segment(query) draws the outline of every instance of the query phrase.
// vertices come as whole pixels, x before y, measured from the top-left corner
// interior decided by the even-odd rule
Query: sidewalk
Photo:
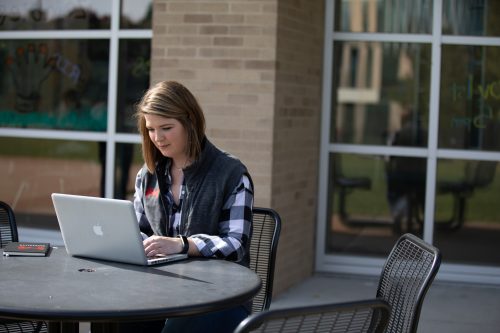
[[[424,301],[420,318],[418,332],[423,333],[500,333],[500,287],[496,286],[434,281],[429,290]],[[339,275],[318,273],[294,287],[275,297],[272,302],[271,309],[296,306],[358,300],[375,297],[379,277],[371,277],[347,275]]]

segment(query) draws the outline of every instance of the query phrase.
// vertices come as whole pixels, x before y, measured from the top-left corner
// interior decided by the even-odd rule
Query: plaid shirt
[[[249,180],[246,176],[242,176],[242,178],[222,208],[219,224],[219,235],[197,234],[190,236],[203,256],[210,257],[224,258],[238,262],[243,258],[248,244],[244,244],[245,240],[250,240],[253,199],[253,191]],[[167,233],[174,237],[178,236],[181,218],[181,209],[184,196],[184,183],[180,192],[179,205],[175,204],[171,190],[169,189],[165,196],[167,204],[173,209],[166,209],[172,212],[170,219],[172,221],[171,228]],[[142,195],[143,191],[139,171],[136,181],[134,203],[137,217],[139,222],[147,220],[142,202]]]

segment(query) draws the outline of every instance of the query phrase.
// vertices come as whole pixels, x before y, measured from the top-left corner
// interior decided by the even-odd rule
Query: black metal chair
[[[14,214],[12,209],[7,203],[0,201],[0,248],[2,248],[7,244],[13,241],[18,241],[18,236],[16,223]]]
[[[271,303],[272,295],[275,261],[279,238],[281,227],[281,219],[278,213],[271,209],[267,208],[253,207],[253,231],[250,249],[250,268],[259,275],[262,281],[262,288],[253,300],[252,311],[254,313],[269,309]]]
[[[11,207],[7,203],[0,201],[0,247],[4,247],[7,243],[18,241],[18,235],[16,222],[14,213]],[[0,333],[24,333],[29,332],[38,333],[47,332],[47,326],[45,322],[41,321],[20,321],[0,318]]]
[[[438,249],[412,234],[407,233],[401,236],[392,249],[384,265],[380,278],[376,296],[380,299],[387,301],[391,307],[391,314],[386,332],[391,333],[396,333],[417,332],[418,325],[421,309],[425,296],[439,269],[441,261],[441,253]]]
[[[341,155],[336,153],[333,159],[334,181],[334,186],[338,193],[338,210],[342,223],[343,223],[349,226],[354,226],[373,225],[373,221],[369,221],[357,218],[350,218],[347,208],[348,205],[347,200],[349,195],[355,190],[370,190],[372,185],[371,179],[369,177],[361,176],[344,176]]]
[[[497,161],[468,161],[465,165],[464,175],[462,179],[454,181],[441,181],[437,183],[437,194],[444,195],[452,195],[453,199],[453,209],[451,217],[445,221],[436,221],[436,225],[438,229],[441,229],[454,231],[460,229],[463,225],[465,221],[466,207],[467,199],[471,197],[476,190],[487,187],[493,182],[496,173]]]
[[[382,333],[387,326],[390,312],[390,307],[387,302],[380,299],[373,299],[353,302],[338,303],[282,309],[270,310],[254,314],[242,321],[236,329],[234,333],[261,332],[292,332],[311,333],[321,332],[344,333],[362,333],[367,332]]]

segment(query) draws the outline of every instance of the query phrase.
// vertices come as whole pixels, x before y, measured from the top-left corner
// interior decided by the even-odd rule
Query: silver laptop
[[[175,254],[148,258],[145,253],[139,228],[132,201],[65,194],[53,193],[52,199],[65,246],[69,255],[142,265],[152,265],[180,260],[187,258],[187,254]]]

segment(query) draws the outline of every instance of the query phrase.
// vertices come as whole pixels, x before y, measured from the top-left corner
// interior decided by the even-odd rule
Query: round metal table
[[[224,309],[250,301],[258,292],[261,286],[261,280],[252,270],[232,262],[215,259],[190,259],[152,267],[147,267],[68,256],[64,248],[53,248],[47,257],[0,257],[0,317],[15,319],[43,320],[53,322],[115,322],[131,320],[144,320],[191,315]]]

